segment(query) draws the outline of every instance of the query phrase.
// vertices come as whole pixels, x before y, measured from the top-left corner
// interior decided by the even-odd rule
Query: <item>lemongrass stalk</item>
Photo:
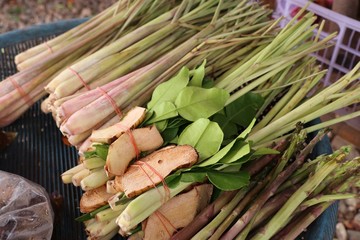
[[[292,85],[285,94],[271,109],[260,122],[256,124],[256,127],[254,127],[254,131],[256,131],[262,128],[268,124],[277,113],[279,113],[286,105],[302,87],[302,83],[297,83],[293,85]]]
[[[92,28],[97,25],[109,16],[111,13],[116,4],[113,4],[113,5],[109,7],[95,16],[81,24],[56,37],[47,41],[47,43],[40,44],[16,55],[15,58],[15,63],[18,64],[28,59],[38,55],[40,53],[44,51],[49,51],[48,45],[49,46],[54,46],[59,44],[60,46],[63,42],[63,41],[69,38],[73,38],[82,34],[90,28]]]
[[[289,189],[286,191],[276,195],[267,202],[259,212],[256,216],[254,221],[251,226],[251,229],[255,229],[259,226],[270,217],[274,215],[274,213],[280,209],[283,205],[290,197],[296,190],[298,186],[293,184],[293,188]]]
[[[150,63],[155,60],[160,56],[168,51],[175,46],[182,42],[182,39],[188,36],[179,32],[173,34],[150,48],[149,48],[138,54],[132,58],[123,63],[121,62],[127,59],[120,56],[121,61],[116,60],[119,56],[112,58],[110,62],[117,62],[117,64],[113,64],[110,69],[108,73],[99,77],[99,79],[94,79],[94,81],[89,84],[90,89],[93,89],[99,86],[106,84],[114,79],[136,70],[142,66]],[[91,69],[89,69],[89,76],[91,76]],[[61,85],[59,90],[61,92]],[[67,86],[67,84],[63,86]],[[81,88],[84,89],[84,87]]]
[[[117,193],[113,195],[113,196],[109,198],[108,202],[110,207],[113,211],[122,211],[127,207],[128,203],[128,202],[120,204],[118,203],[120,199],[121,198],[125,195],[124,194],[123,192],[117,192]]]
[[[81,73],[83,70],[89,67],[89,65],[87,62],[91,61],[91,59],[97,59],[101,60],[102,58],[106,57],[110,54],[113,54],[122,50],[141,39],[167,25],[167,21],[172,18],[174,14],[177,9],[177,6],[171,10],[165,13],[157,18],[153,20],[141,27],[137,29],[132,33],[121,38],[112,44],[102,49],[91,56],[87,59],[84,59],[84,61],[76,63],[73,67],[76,71]],[[54,88],[53,84],[57,81],[53,81],[48,87],[48,91],[52,92]],[[62,81],[59,79],[60,83]],[[67,75],[71,76],[70,74]]]
[[[43,87],[43,84],[46,84],[47,79],[57,72],[61,66],[57,65],[52,65],[54,66],[48,67],[42,71],[41,69],[35,67],[30,69],[27,69],[12,76],[0,82],[0,104],[0,112],[3,113],[5,109],[9,109],[8,105],[9,106],[19,101],[22,97],[19,92],[12,83],[10,79],[17,82],[18,85],[22,88],[24,92],[31,96],[32,95],[37,94],[38,89]],[[65,62],[74,58],[77,54],[81,54],[83,50],[81,48],[76,51],[74,55],[67,57],[60,61],[61,63],[60,65]],[[42,90],[39,97],[34,99],[35,102],[45,94]],[[14,121],[16,118],[9,119]],[[31,104],[25,106],[29,107]]]
[[[238,235],[247,225],[257,212],[266,202],[270,197],[274,195],[274,194],[282,183],[286,181],[286,179],[294,173],[296,169],[302,165],[305,160],[307,156],[312,150],[317,142],[319,142],[325,134],[324,130],[317,134],[310,142],[299,154],[296,158],[294,162],[293,162],[270,183],[261,194],[250,207],[222,237],[223,240],[228,239],[232,239]],[[281,219],[285,221],[287,219]]]
[[[81,185],[81,183],[82,179],[83,179],[91,174],[91,171],[85,168],[83,169],[72,176],[72,182],[75,187],[76,185],[76,187]]]
[[[265,100],[261,107],[258,111],[256,116],[257,118],[262,115],[265,109],[273,102],[277,95],[281,93],[281,89],[275,89],[273,90],[262,94]],[[291,69],[291,66],[290,66],[286,68],[281,72],[272,77],[268,83],[268,85],[272,85],[275,88],[284,84],[289,81],[288,80],[287,75]],[[269,86],[259,86],[258,89],[265,89],[269,88]],[[256,124],[254,128],[255,130],[253,131],[256,131],[258,124]],[[276,82],[274,84],[273,80],[274,81]],[[256,92],[258,91],[253,91]]]
[[[338,117],[334,118],[334,119],[322,122],[318,124],[313,125],[304,129],[305,130],[309,133],[311,133],[317,131],[321,129],[327,128],[338,123],[347,121],[349,120],[360,116],[360,111],[357,111],[352,113]],[[278,142],[289,136],[291,134],[287,134],[280,137],[275,138],[273,137],[269,137],[269,140],[265,141],[261,141],[260,145],[259,143],[254,146],[254,149],[256,149],[260,147],[265,147],[271,145],[271,143],[276,142]]]
[[[135,63],[139,64],[138,62],[144,61],[147,59],[142,56],[142,59],[137,55],[152,45],[155,45],[152,51],[154,51],[154,55],[158,54],[162,48],[163,48],[179,37],[176,32],[176,26],[172,25],[167,25],[167,26],[152,34],[128,48],[121,52],[105,58],[97,63],[96,70],[95,74],[92,68],[86,69],[80,73],[79,73],[86,83],[89,84],[95,79],[103,75],[103,73],[107,72],[123,63],[125,63],[135,56]],[[64,82],[64,81],[56,87],[53,92],[56,97],[59,98],[66,96],[73,93],[78,89],[83,87],[83,83],[79,81],[78,77],[71,72],[73,75]],[[119,76],[120,74],[127,73],[136,65],[133,62],[132,65],[122,66],[122,68],[127,67],[127,71],[123,71],[119,74],[114,76],[114,78],[108,80],[112,80]],[[162,42],[161,40],[169,35],[169,34],[173,34]],[[156,44],[159,40],[161,44]],[[154,58],[154,56],[150,55],[150,58]],[[178,34],[182,34],[181,30]],[[148,50],[146,54],[150,54],[149,53]],[[98,87],[98,84],[94,85]]]
[[[24,103],[25,99],[20,99],[15,105],[14,103],[14,108],[9,108],[2,112],[1,113],[0,121],[0,127],[3,127],[8,125],[15,121],[18,118],[29,108],[28,102]],[[44,96],[41,86],[38,86],[32,93],[31,91],[30,99],[31,97],[32,101],[36,101],[40,99]]]
[[[314,106],[323,102],[326,97],[341,90],[357,78],[353,78],[353,76],[360,67],[360,63],[355,66],[355,68],[334,84],[331,85],[320,92],[290,112],[275,121],[271,123],[266,127],[252,134],[250,133],[249,139],[259,144],[261,140],[264,142],[264,138],[283,128],[284,125],[295,120],[299,120],[298,117],[303,115],[303,113]],[[340,105],[337,101],[337,105]],[[320,113],[321,116],[321,110]]]
[[[296,49],[293,54],[289,55],[287,52],[288,57],[282,57],[275,63],[271,65],[267,66],[262,69],[257,71],[253,74],[249,76],[244,76],[241,78],[242,80],[235,84],[236,83],[231,84],[225,88],[229,91],[236,89],[239,85],[250,81],[256,79],[247,85],[247,86],[233,94],[228,101],[229,103],[233,101],[247,92],[253,89],[257,86],[264,82],[272,76],[288,66],[294,63],[303,57],[304,57],[311,53],[322,49],[326,47],[325,43],[331,40],[335,35],[330,35],[321,41],[316,43],[312,43],[304,44]],[[253,65],[257,68],[262,65]]]
[[[113,219],[119,216],[122,211],[121,210],[117,211],[112,210],[114,209],[109,208],[95,214],[95,217],[96,221],[101,222]]]
[[[56,109],[56,114],[59,119],[60,122],[64,121],[63,120],[68,118],[74,113],[78,110],[84,107],[97,99],[102,96],[101,92],[96,89],[94,89],[89,91],[68,100],[61,104],[60,107]],[[139,69],[124,76],[106,85],[102,86],[103,91],[109,91],[119,85],[123,83],[128,79],[133,76],[147,70],[147,69],[148,68],[144,67],[140,69]]]
[[[35,67],[39,66],[45,62],[48,64],[52,64],[58,61],[58,58],[62,58],[62,57],[70,55],[76,50],[85,46],[87,46],[91,45],[92,41],[96,41],[99,37],[104,37],[104,34],[108,34],[109,30],[110,31],[120,23],[124,21],[128,15],[124,15],[120,14],[116,15],[108,20],[110,22],[105,25],[100,27],[102,28],[98,29],[94,29],[90,31],[89,31],[83,36],[87,36],[86,38],[84,37],[79,41],[74,42],[71,44],[64,46],[64,48],[60,51],[53,54],[45,58],[40,62],[33,67]]]
[[[83,163],[84,167],[91,170],[92,169],[103,167],[105,165],[105,161],[102,159],[98,157],[91,157],[93,158],[88,158],[83,161]]]
[[[294,120],[294,121],[289,123],[285,122],[282,123],[282,125],[281,129],[274,133],[267,136],[267,137],[260,141],[257,142],[260,144],[266,142],[272,139],[274,139],[291,130],[296,123],[299,122],[306,123],[311,121],[312,120],[339,109],[347,106],[351,104],[360,97],[360,92],[356,91],[353,92],[337,100],[322,107],[318,110],[311,113],[298,119]],[[355,115],[357,114],[352,114]],[[259,132],[261,131],[260,129]]]
[[[351,176],[357,174],[355,173],[359,171],[359,163],[360,163],[359,159],[355,158],[344,163],[326,178],[313,192],[310,196],[312,199],[320,194],[333,194],[333,188],[337,185],[341,184],[341,182],[347,183],[347,179]],[[341,193],[347,191],[347,189],[343,189],[342,187],[337,187],[338,189]]]
[[[212,233],[211,239],[219,239],[223,234],[231,225],[235,219],[239,218],[238,217],[246,207],[256,196],[266,185],[270,179],[270,175],[267,175],[265,179],[263,181],[259,183],[253,188],[247,194],[237,205],[231,212],[218,227],[213,234]]]
[[[158,191],[163,192],[165,187],[161,186],[156,189],[153,188],[142,194],[137,197],[129,203],[129,204],[116,220],[116,222],[124,232],[128,232],[154,212],[162,205],[163,197]],[[193,183],[188,183],[180,182],[177,186],[173,188],[169,188],[170,192],[170,199],[176,195],[192,184]]]
[[[84,132],[77,135],[74,135],[66,136],[69,143],[73,146],[77,146],[83,143],[91,133],[92,131],[89,130],[89,131]]]
[[[297,184],[301,183],[303,181],[308,177],[310,173],[314,171],[316,167],[315,165],[310,165],[310,166],[301,172],[296,174],[295,172],[294,175],[295,176],[292,176],[278,188],[277,193],[280,193],[286,189],[291,188]]]
[[[151,64],[156,67],[154,67],[147,72],[146,76],[142,76],[136,79],[132,79],[133,89],[130,90],[130,94],[138,93],[138,88],[142,89],[146,85],[154,78],[158,76],[168,68],[175,63],[193,49],[198,43],[201,38],[206,36],[210,33],[224,25],[224,21],[222,17],[215,25],[210,25],[185,42],[156,61]],[[102,105],[94,103],[89,105],[90,111],[85,112],[81,110],[74,114],[68,119],[66,123],[62,125],[60,129],[63,133],[70,134],[74,134],[83,132],[93,127],[100,119],[114,111],[108,102],[104,103],[107,100],[103,97],[95,102],[102,102]],[[117,105],[121,106],[121,104],[124,100],[124,96],[122,94],[121,96],[113,95],[115,91],[114,89],[108,93],[113,98]],[[90,120],[88,124],[80,124],[83,126],[79,126],[74,119],[88,119]],[[98,108],[101,106],[102,109],[101,114],[96,114],[96,117],[92,112],[94,111],[99,113]],[[91,120],[87,116],[91,113]],[[77,130],[76,132],[73,130]]]
[[[305,98],[307,94],[322,78],[325,74],[326,73],[322,73],[318,75],[315,78],[310,81],[306,81],[299,91],[295,94],[294,94],[293,98],[289,100],[289,102],[285,105],[283,109],[281,109],[278,113],[273,119],[273,121],[277,120],[278,119],[286,114],[296,107],[296,106],[301,100]]]
[[[296,209],[322,181],[334,170],[338,167],[338,163],[342,161],[346,155],[340,152],[333,155],[334,157],[329,156],[329,160],[322,168],[317,170],[314,174],[310,176],[306,182],[294,193],[284,205],[275,215],[264,227],[265,231],[257,233],[253,238],[254,240],[261,239],[269,239],[284,226],[284,224],[289,218]]]
[[[93,238],[97,238],[105,236],[110,233],[112,233],[115,229],[117,233],[118,229],[118,227],[115,221],[116,220],[115,218],[110,220],[101,222],[97,222],[94,224],[92,224],[86,228],[86,230],[89,236]]]
[[[46,64],[46,69],[42,69],[41,67],[35,68],[27,69],[9,77],[4,80],[0,82],[0,104],[1,102],[0,111],[1,112],[11,104],[12,104],[21,98],[20,94],[17,88],[12,84],[11,80],[16,82],[23,90],[23,91],[29,95],[33,89],[40,86],[44,86],[41,84],[46,84],[46,81],[54,75],[61,67],[60,65],[75,58],[78,55],[82,54],[83,50],[81,48],[74,52],[74,56],[69,56],[61,60],[58,64],[54,65]]]
[[[83,164],[79,164],[74,167],[68,170],[61,174],[61,177],[64,184],[72,183],[72,179],[73,175],[74,175],[82,170],[86,169],[85,168]]]
[[[275,239],[296,239],[296,237],[300,235],[303,231],[329,207],[333,202],[325,202],[318,205],[314,206],[308,211],[305,212],[301,214],[301,216],[297,218],[289,224],[282,230],[278,233]]]
[[[214,237],[213,234],[214,233],[216,228],[220,225],[236,206],[245,195],[248,191],[249,190],[245,188],[240,190],[237,193],[231,201],[223,207],[213,220],[203,228],[195,235],[190,239],[194,239],[192,240],[200,239],[206,239],[210,238],[211,239]]]
[[[315,22],[316,18],[315,18],[313,13],[309,12],[295,24],[292,24],[291,21],[286,25],[290,28],[288,29],[285,28],[279,32],[277,36],[271,44],[255,59],[254,63],[257,63],[262,61],[269,56],[272,56],[272,54],[280,49],[283,45],[293,34],[297,32],[301,33]]]
[[[109,181],[109,177],[108,177],[104,168],[98,168],[100,169],[96,169],[92,170],[90,174],[82,179],[80,183],[82,190],[85,191],[91,190],[99,187],[105,184],[108,179]]]
[[[88,64],[94,64],[100,60],[108,56],[124,49],[140,39],[147,36],[153,32],[164,26],[165,23],[160,23],[148,26],[143,26],[137,29],[132,33],[124,36],[117,41],[103,48],[91,55],[76,63],[71,66],[74,70],[80,73],[85,69],[92,66]],[[62,79],[66,79],[73,76],[73,74],[69,72],[63,72],[55,78],[47,85],[46,90],[49,92],[53,92],[56,86],[62,82]],[[94,59],[98,60],[94,63]],[[169,17],[172,15],[168,16]]]
[[[286,33],[282,33],[280,32],[274,40],[260,52],[255,55],[244,64],[236,69],[231,70],[231,73],[225,75],[219,78],[219,80],[217,84],[218,87],[223,88],[233,79],[241,74],[242,74],[250,69],[253,64],[260,62],[268,53],[268,52],[272,51],[283,41],[290,35],[294,32],[290,30]],[[305,20],[305,17],[303,21],[303,19],[298,22],[298,24],[302,24]]]
[[[270,163],[273,162],[277,162],[278,160],[281,156],[280,154],[267,154],[257,159],[253,162],[248,165],[244,165],[244,170],[248,172],[251,176],[253,176],[257,174]],[[289,143],[288,139],[284,139],[280,141],[272,148],[272,149],[281,153],[287,149]]]
[[[302,210],[308,208],[312,206],[317,205],[324,202],[332,202],[334,201],[348,199],[352,198],[356,198],[360,195],[353,193],[345,193],[341,194],[337,193],[338,194],[333,194],[323,195],[317,196],[311,199],[307,200],[301,204],[299,208]]]
[[[284,170],[286,163],[287,165],[289,161],[294,154],[300,146],[304,144],[306,137],[307,132],[301,129],[299,133],[295,133],[292,138],[289,146],[282,155],[278,162],[278,163],[274,171],[273,177],[272,180],[273,180]]]
[[[85,227],[90,225],[96,222],[96,219],[95,218],[91,218],[91,219],[84,221],[83,223]]]

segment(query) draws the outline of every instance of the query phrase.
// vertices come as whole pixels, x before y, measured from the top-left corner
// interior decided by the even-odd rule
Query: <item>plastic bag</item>
[[[53,223],[54,215],[49,197],[47,193],[43,187],[17,175],[1,171],[0,172],[0,239],[4,240],[13,239],[51,239],[53,228]]]

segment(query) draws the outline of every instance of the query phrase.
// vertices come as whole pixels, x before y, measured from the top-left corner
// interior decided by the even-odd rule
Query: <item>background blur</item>
[[[118,0],[0,0],[0,34],[9,31],[36,24],[52,22],[63,19],[82,18],[92,16],[100,12]]]

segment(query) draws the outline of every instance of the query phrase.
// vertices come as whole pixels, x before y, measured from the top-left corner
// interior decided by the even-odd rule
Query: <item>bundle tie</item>
[[[135,139],[131,130],[129,129],[124,133],[128,134],[128,135],[130,139],[130,141],[134,149],[136,155],[136,159],[139,159],[140,155],[140,151],[136,143]]]
[[[136,155],[136,159],[139,159],[140,155],[141,152],[137,146],[135,139],[132,132],[130,128],[121,124],[118,123],[116,126],[120,128],[124,133],[128,134],[129,137],[132,145],[134,149]]]
[[[81,77],[79,73],[70,67],[67,68],[80,80],[83,85],[88,91],[92,89],[86,84],[86,83],[82,77]]]
[[[143,165],[147,166],[153,173],[159,177],[163,185],[165,193],[165,195],[163,198],[164,201],[162,202],[165,203],[169,198],[170,200],[170,190],[166,183],[164,178],[162,177],[160,173],[155,170],[157,169],[155,169],[147,163],[143,161],[138,161],[133,164],[134,165],[140,167],[141,169],[149,179],[151,181],[154,188],[157,189],[158,192],[162,197],[163,195],[160,191],[156,186],[155,182],[152,180],[151,176],[147,173],[143,167]]]
[[[117,115],[121,118],[122,118],[122,114],[123,115],[121,111],[114,100],[113,100],[109,94],[100,87],[96,88],[101,92],[103,96],[107,99],[112,106]]]
[[[154,212],[158,219],[159,219],[161,223],[164,227],[170,238],[172,236],[172,232],[171,234],[165,223],[166,221],[174,230],[174,232],[177,232],[177,230],[174,225],[170,222],[170,220],[163,215],[160,211],[156,211]]]
[[[11,82],[14,87],[19,93],[28,106],[31,107],[34,103],[30,96],[26,93],[22,87],[11,77],[9,77],[9,78]]]
[[[45,42],[45,44],[48,49],[51,53],[53,53],[53,49],[52,48],[48,43],[49,42]]]

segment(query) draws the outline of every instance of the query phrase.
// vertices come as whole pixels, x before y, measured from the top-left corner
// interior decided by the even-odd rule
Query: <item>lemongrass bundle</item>
[[[54,77],[62,70],[71,64],[99,49],[107,45],[124,34],[136,28],[137,24],[141,26],[162,14],[175,6],[176,2],[161,1],[138,0],[134,1],[121,1],[88,21],[50,41],[35,47],[17,56],[16,59],[20,72],[0,82],[0,126],[5,126],[10,124],[38,100],[47,94],[43,89],[50,81]]]
[[[242,1],[234,11],[237,17],[220,18],[217,20],[218,28],[214,28],[214,25],[205,26],[200,32],[186,40],[183,44],[168,52],[155,61],[135,71],[101,87],[114,101],[119,109],[126,109],[135,105],[142,105],[150,98],[152,90],[160,83],[168,79],[180,69],[183,65],[188,63],[190,67],[198,65],[206,58],[210,62],[209,66],[214,70],[230,66],[238,57],[243,55],[260,45],[270,40],[272,36],[266,35],[256,38],[274,23],[268,20],[269,11],[261,7],[252,6],[253,10],[249,13],[249,6],[244,4],[247,1]],[[63,102],[58,105],[56,100],[52,111],[62,132],[72,140],[77,139],[81,139],[74,136],[82,135],[82,140],[85,135],[84,133],[90,134],[92,130],[100,127],[116,115],[114,107],[99,89],[94,89],[78,95]],[[200,13],[202,9],[207,10],[204,5],[199,6],[178,19],[183,20],[188,18],[195,22],[194,12]],[[89,114],[93,115],[93,112],[97,112],[96,116],[89,118],[85,123],[82,119]],[[235,53],[232,57],[223,55],[224,50],[231,51]],[[214,1],[211,6],[208,2],[208,8],[214,12],[217,8]],[[220,8],[230,7],[233,8],[233,4],[228,3]],[[237,38],[242,34],[248,34],[250,37]],[[80,141],[72,141],[77,145]],[[221,27],[226,23],[226,28]],[[242,24],[235,23],[236,21]]]

